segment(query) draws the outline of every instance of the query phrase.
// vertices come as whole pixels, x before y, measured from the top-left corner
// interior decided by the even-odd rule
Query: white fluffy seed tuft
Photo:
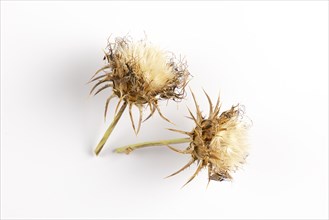
[[[222,170],[230,171],[234,171],[238,169],[241,165],[245,163],[245,160],[248,155],[249,146],[247,140],[248,124],[242,120],[237,117],[234,117],[220,127],[223,128],[216,134],[211,143],[210,147],[219,159],[220,160],[214,160],[213,163],[218,171],[224,171]]]
[[[164,51],[157,47],[149,43],[142,41],[134,42],[122,46],[118,50],[122,57],[122,61],[126,63],[130,62],[134,62],[136,69],[134,70],[135,74],[140,74],[149,85],[151,90],[159,90],[163,89],[166,85],[168,81],[172,80],[175,76],[173,68],[170,64],[169,53]]]

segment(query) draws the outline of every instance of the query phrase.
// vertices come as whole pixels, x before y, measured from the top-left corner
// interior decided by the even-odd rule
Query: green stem
[[[101,140],[97,146],[95,150],[95,154],[98,156],[100,152],[104,146],[107,140],[114,129],[119,120],[123,113],[127,105],[127,102],[124,102],[121,107],[119,111],[114,118],[112,122],[106,131],[104,135]]]
[[[128,154],[134,150],[141,148],[153,146],[165,146],[170,144],[174,144],[185,143],[190,142],[192,140],[189,138],[179,138],[177,139],[163,140],[159,141],[149,142],[143,142],[135,144],[128,145],[123,147],[117,148],[114,151],[117,153],[124,153]]]

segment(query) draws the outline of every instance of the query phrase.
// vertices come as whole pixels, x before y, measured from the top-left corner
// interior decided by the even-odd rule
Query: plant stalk
[[[177,139],[163,140],[151,142],[143,142],[135,144],[127,145],[123,147],[117,148],[114,151],[114,152],[119,153],[124,153],[128,154],[133,151],[137,149],[154,146],[165,146],[170,144],[174,144],[185,143],[190,142],[192,140],[189,138],[179,138]]]
[[[121,117],[124,111],[127,106],[128,103],[126,102],[124,102],[121,107],[117,114],[115,116],[112,122],[104,134],[104,135],[94,151],[97,156],[98,156],[100,152],[104,146],[107,140],[114,129],[116,125]]]

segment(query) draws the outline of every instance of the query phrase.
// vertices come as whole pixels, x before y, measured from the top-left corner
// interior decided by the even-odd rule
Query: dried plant
[[[195,126],[191,132],[169,129],[169,130],[181,133],[188,136],[188,138],[175,139],[155,142],[147,142],[128,146],[116,149],[115,151],[121,153],[125,152],[127,154],[136,149],[148,146],[167,146],[172,150],[179,153],[191,155],[191,160],[179,170],[167,177],[175,175],[184,170],[197,161],[198,166],[196,171],[184,186],[194,179],[197,174],[204,168],[208,168],[208,184],[211,180],[220,181],[232,179],[231,173],[235,171],[244,163],[246,158],[248,155],[247,132],[250,125],[249,121],[245,120],[244,112],[240,106],[232,106],[230,110],[225,111],[220,114],[220,101],[219,96],[214,107],[210,98],[205,91],[206,96],[210,105],[208,117],[205,117],[202,113],[192,91],[191,90],[196,108],[196,115],[193,115],[189,108],[190,117],[188,117],[194,121]],[[169,145],[172,144],[183,143],[185,142],[190,144],[185,150],[179,150]]]
[[[129,107],[129,113],[132,126],[136,134],[139,132],[143,118],[143,108],[147,106],[150,110],[150,114],[144,121],[148,119],[157,111],[162,118],[170,122],[161,112],[158,103],[161,100],[169,100],[180,101],[185,95],[185,87],[188,81],[189,74],[186,63],[176,59],[173,54],[166,52],[144,40],[134,42],[128,37],[116,38],[114,43],[109,42],[107,47],[108,51],[105,53],[104,60],[106,60],[106,65],[97,71],[89,82],[96,82],[90,93],[95,95],[108,88],[112,88],[112,92],[106,100],[104,117],[106,117],[108,106],[111,100],[116,97],[119,99],[115,112],[116,114],[111,124],[105,133],[95,150],[96,155],[98,155],[120,118],[127,106]],[[132,107],[135,106],[139,109],[139,120],[136,128],[132,114]]]

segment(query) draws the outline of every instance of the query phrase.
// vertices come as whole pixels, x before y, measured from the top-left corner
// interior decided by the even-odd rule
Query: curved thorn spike
[[[172,124],[174,125],[176,125],[172,122],[161,113],[160,109],[156,104],[155,106],[159,114],[163,119]]]
[[[207,190],[208,188],[210,183],[210,179],[208,177],[208,182],[206,188]]]
[[[168,128],[166,129],[174,132],[176,132],[187,135],[191,137],[193,135],[189,132],[183,131],[175,129]]]
[[[182,188],[192,181],[201,170],[203,167],[203,163],[200,163],[200,164],[195,172],[191,178],[190,176],[190,179],[180,188]]]
[[[208,100],[209,104],[209,117],[211,117],[213,113],[213,105],[209,96],[205,91],[203,88],[203,90]]]
[[[87,84],[88,84],[102,78],[108,75],[106,74],[99,76],[87,82]]]
[[[149,116],[145,119],[142,121],[144,122],[148,120],[154,113],[156,109],[157,108],[152,107],[152,104],[149,103],[150,109],[151,112],[150,112]]]
[[[103,83],[109,81],[106,79],[102,80],[101,80],[94,85],[91,90],[89,94],[91,95],[93,92],[97,87],[98,86]]]
[[[188,110],[192,118],[198,127],[201,127],[201,125],[199,125],[198,121],[192,113],[190,109],[187,107]]]
[[[216,110],[215,108],[214,115],[218,115],[220,111],[222,104],[220,104]]]
[[[167,147],[174,151],[178,153],[185,154],[189,154],[193,151],[189,150],[180,150],[169,145],[167,145]]]
[[[142,105],[138,105],[139,112],[140,116],[139,114],[139,119],[138,126],[136,134],[138,134],[141,126],[143,113]]]
[[[216,111],[217,113],[217,115],[221,107],[220,104],[220,95],[219,93],[215,107],[214,113],[214,115]]]
[[[195,159],[190,160],[185,166],[184,166],[180,169],[174,173],[164,178],[168,178],[173,176],[181,172],[187,168],[192,164],[194,163]]]
[[[98,73],[108,68],[111,68],[109,67],[111,66],[107,65],[98,70],[96,72],[90,79],[89,81],[93,79]]]
[[[197,118],[199,119],[202,118],[201,112],[198,104],[197,103],[196,98],[192,90],[191,89],[190,87],[190,91],[192,95],[195,105],[197,114]]]
[[[115,110],[115,115],[117,113],[119,105],[120,105],[123,99],[121,96]]]
[[[94,95],[95,96],[96,95],[105,89],[110,87],[113,85],[111,84],[106,84],[106,85],[100,88]]]
[[[104,120],[106,121],[106,117],[109,103],[110,103],[111,99],[115,97],[115,95],[113,94],[108,98],[107,98],[105,106],[104,116]]]
[[[134,104],[130,103],[129,104],[129,113],[132,126],[135,133],[136,134],[137,134],[136,131],[134,122],[132,112],[132,105]]]

